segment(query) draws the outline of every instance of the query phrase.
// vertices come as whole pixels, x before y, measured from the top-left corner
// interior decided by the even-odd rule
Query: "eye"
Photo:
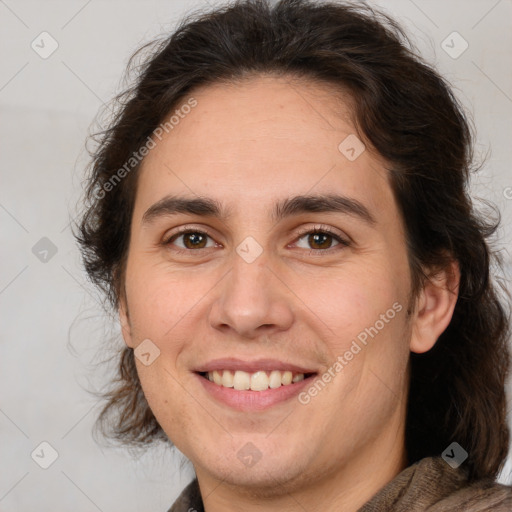
[[[350,246],[350,242],[346,240],[326,227],[315,227],[315,228],[303,231],[294,244],[303,249],[308,249],[313,253],[323,253],[340,245],[339,249]],[[197,229],[184,227],[171,235],[161,243],[165,246],[174,246],[173,250],[178,253],[189,253],[193,250],[207,249],[219,246],[207,232]]]
[[[300,248],[309,249],[312,251],[320,251],[324,252],[336,246],[348,247],[350,243],[327,228],[314,228],[314,229],[303,232],[296,243]],[[303,243],[302,247],[299,242],[304,239],[306,240]]]
[[[204,249],[217,246],[206,232],[192,229],[186,229],[174,234],[169,238],[164,241],[164,245],[175,245],[179,248],[178,253],[181,250],[185,251],[197,249]],[[209,237],[212,241],[212,244],[207,245]],[[175,242],[181,239],[181,244]]]

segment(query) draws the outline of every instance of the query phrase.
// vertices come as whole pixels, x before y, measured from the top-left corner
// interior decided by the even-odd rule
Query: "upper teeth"
[[[294,374],[290,371],[284,371],[274,370],[269,372],[263,371],[258,371],[251,373],[243,371],[218,370],[207,373],[208,379],[218,385],[225,387],[233,388],[236,390],[247,390],[260,391],[277,388],[283,385],[288,385],[292,383],[300,381],[304,379],[304,374],[300,373]]]

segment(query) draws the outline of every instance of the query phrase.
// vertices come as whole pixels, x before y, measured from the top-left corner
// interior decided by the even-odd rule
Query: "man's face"
[[[148,403],[166,434],[193,463],[198,475],[260,488],[324,478],[350,466],[355,473],[376,459],[402,460],[410,328],[406,316],[410,285],[404,230],[382,160],[360,147],[345,104],[324,86],[286,82],[285,78],[257,77],[235,86],[209,86],[193,92],[197,103],[146,156],[139,178],[125,278],[126,299],[121,312],[125,341],[134,348],[145,341],[136,365]],[[220,206],[222,217],[207,210],[173,212],[172,203],[162,201],[169,197],[189,200],[206,199]],[[316,201],[292,200],[297,196],[315,197]]]

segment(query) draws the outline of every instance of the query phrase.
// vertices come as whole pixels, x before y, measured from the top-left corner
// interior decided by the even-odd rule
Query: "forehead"
[[[266,148],[274,147],[276,152],[258,154],[259,158],[273,161],[293,159],[296,154],[308,159],[318,159],[316,152],[311,153],[311,146],[318,146],[322,137],[326,143],[331,142],[333,132],[354,131],[350,121],[349,97],[328,84],[320,84],[292,78],[268,76],[256,76],[232,83],[216,83],[198,88],[192,94],[198,105],[173,129],[168,138],[169,146],[178,146],[184,151],[194,148],[198,158],[207,157],[208,152],[214,152],[216,157],[237,158],[237,152],[254,152],[264,143]],[[290,154],[290,149],[294,149],[295,154]]]
[[[139,179],[137,202],[152,203],[171,193],[185,193],[189,195],[215,195],[216,199],[229,201],[252,200],[261,205],[265,200],[295,194],[336,192],[361,198],[376,210],[388,207],[392,198],[384,163],[374,152],[366,149],[355,159],[349,159],[342,150],[345,139],[358,141],[351,119],[351,100],[347,95],[328,84],[293,80],[283,77],[259,76],[234,83],[217,83],[196,89],[189,94],[196,102],[194,108],[183,110],[179,118],[145,158]],[[187,98],[168,115],[174,115]]]

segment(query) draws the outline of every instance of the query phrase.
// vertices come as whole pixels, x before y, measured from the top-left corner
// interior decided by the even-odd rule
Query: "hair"
[[[364,4],[351,5],[303,0],[283,0],[272,5],[262,0],[242,0],[208,12],[193,13],[184,18],[174,32],[143,47],[129,60],[128,71],[136,69],[137,81],[113,100],[117,108],[108,128],[97,134],[98,145],[92,155],[83,212],[76,235],[89,278],[103,290],[110,306],[117,310],[122,287],[140,161],[112,186],[112,179],[169,115],[196,87],[223,82],[236,84],[241,79],[266,74],[328,84],[350,95],[357,135],[389,163],[389,180],[405,225],[412,293],[415,298],[433,270],[446,269],[455,260],[461,268],[459,294],[451,322],[430,352],[411,355],[407,413],[405,429],[408,464],[429,456],[439,455],[455,440],[470,454],[465,464],[469,480],[497,476],[507,457],[509,438],[506,416],[505,384],[510,364],[509,346],[510,316],[490,274],[491,263],[500,261],[489,240],[499,226],[500,216],[491,220],[475,209],[469,193],[469,180],[474,168],[472,126],[447,82],[430,66],[423,61],[399,25],[387,15]],[[169,442],[148,405],[141,388],[131,348],[123,347],[119,355],[118,373],[104,397],[106,402],[97,421],[106,435],[131,446],[142,446],[159,439]],[[133,61],[149,50],[148,54],[136,68]]]

